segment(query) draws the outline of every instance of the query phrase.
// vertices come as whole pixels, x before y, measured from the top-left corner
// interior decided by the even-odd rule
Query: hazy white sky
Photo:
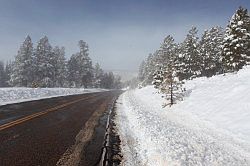
[[[183,40],[187,32],[193,25],[197,26],[201,34],[204,29],[206,29],[216,25],[225,26],[232,15],[240,5],[250,10],[250,0],[211,0],[207,1],[201,0],[188,0],[128,0],[124,1],[120,0],[54,0],[0,0],[0,60],[6,60],[13,59],[17,52],[20,45],[29,33],[35,46],[40,37],[47,35],[50,41],[53,46],[57,45],[66,47],[66,53],[68,58],[74,53],[78,51],[77,42],[82,39],[88,43],[90,48],[90,55],[94,62],[99,62],[104,69],[127,70],[137,70],[139,64],[147,55],[157,49],[164,37],[169,34],[174,36],[177,42]]]

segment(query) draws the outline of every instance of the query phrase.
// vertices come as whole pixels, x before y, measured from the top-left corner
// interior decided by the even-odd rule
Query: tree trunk
[[[170,101],[170,106],[173,105],[173,80],[172,79],[174,78],[171,78],[170,87],[171,88],[170,91],[171,95],[170,93],[171,96]]]

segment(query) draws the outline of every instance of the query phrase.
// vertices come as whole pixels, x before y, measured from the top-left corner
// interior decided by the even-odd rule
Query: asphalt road
[[[83,161],[92,161],[98,159],[101,152],[103,137],[103,131],[98,134],[94,134],[95,128],[100,128],[100,125],[105,125],[105,122],[99,123],[101,117],[102,119],[112,105],[112,103],[121,93],[121,91],[111,91],[107,92],[103,92],[52,98],[16,104],[6,105],[0,107],[0,166],[17,166],[60,165],[74,165],[78,163],[85,165]],[[85,144],[89,143],[93,139],[95,139],[95,147],[88,149],[92,155],[83,155],[84,151]]]

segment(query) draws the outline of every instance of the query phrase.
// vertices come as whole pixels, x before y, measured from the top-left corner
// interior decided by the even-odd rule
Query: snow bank
[[[172,108],[175,112],[176,111],[183,113],[187,113],[197,117],[198,118],[211,124],[216,128],[220,128],[228,131],[235,135],[235,136],[250,142],[250,68],[249,66],[235,74],[228,74],[225,76],[221,75],[210,78],[200,78],[190,81],[185,84],[186,88],[191,92],[190,96],[188,97],[181,103]]]
[[[15,103],[33,100],[37,100],[46,98],[62,96],[77,94],[89,93],[96,92],[105,91],[102,89],[91,89],[67,88],[0,88],[0,105],[10,104],[11,103]]]
[[[125,165],[146,165],[150,166],[167,165],[234,165],[250,165],[250,71],[249,66],[235,74],[231,74],[216,76],[209,78],[200,78],[186,82],[187,95],[183,101],[171,107],[162,108],[162,104],[165,102],[161,95],[151,86],[126,92],[120,96],[117,106],[118,107],[116,120],[118,124],[118,131],[121,136],[122,144],[122,150],[124,154],[124,161]]]

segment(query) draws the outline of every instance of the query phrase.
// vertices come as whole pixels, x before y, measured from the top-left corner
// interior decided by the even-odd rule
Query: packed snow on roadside
[[[215,76],[211,78],[200,78],[185,82],[187,93],[184,100],[171,107],[161,108],[165,101],[159,93],[151,86],[140,89],[132,90],[126,92],[119,97],[117,105],[117,114],[116,121],[118,125],[118,131],[121,136],[122,144],[122,150],[124,157],[124,163],[129,166],[138,165],[158,166],[173,165],[216,165],[239,166],[250,165],[250,67],[246,67],[235,74],[231,74]]]
[[[41,99],[54,97],[71,95],[76,94],[90,93],[104,91],[103,89],[94,89],[74,88],[0,88],[0,105],[3,105],[8,104],[21,102],[33,100],[37,100]]]

